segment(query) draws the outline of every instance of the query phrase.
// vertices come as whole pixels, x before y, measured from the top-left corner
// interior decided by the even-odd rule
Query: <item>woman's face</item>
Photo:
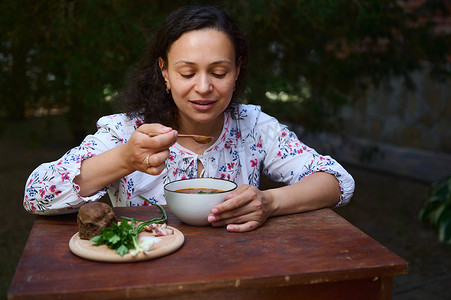
[[[230,103],[236,80],[239,74],[239,67],[235,63],[235,49],[227,35],[221,31],[210,29],[205,29],[187,32],[171,45],[168,54],[167,68],[163,70],[163,62],[160,58],[160,65],[162,72],[179,112],[179,125],[183,128],[186,124],[195,125],[213,124],[220,119],[222,123],[222,114]]]

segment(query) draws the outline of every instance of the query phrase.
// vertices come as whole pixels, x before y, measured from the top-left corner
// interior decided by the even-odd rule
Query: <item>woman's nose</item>
[[[201,93],[199,94],[204,94],[212,91],[212,84],[210,76],[207,75],[209,74],[201,74],[199,75],[195,87],[196,92]]]

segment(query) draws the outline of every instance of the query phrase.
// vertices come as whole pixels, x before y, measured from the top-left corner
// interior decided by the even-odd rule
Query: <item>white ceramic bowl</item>
[[[183,222],[190,225],[199,226],[203,226],[211,224],[207,220],[208,215],[211,213],[211,209],[218,204],[224,201],[226,196],[237,187],[237,184],[233,182],[221,179],[211,178],[197,178],[193,179],[187,179],[170,182],[164,186],[164,191],[167,204],[172,213],[176,216]],[[220,190],[224,192],[200,194],[189,194],[176,191],[182,189],[186,189],[188,188],[207,188]]]

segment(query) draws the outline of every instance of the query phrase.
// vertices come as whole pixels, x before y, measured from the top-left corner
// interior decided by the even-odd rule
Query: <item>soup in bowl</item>
[[[210,213],[212,208],[225,200],[226,195],[237,188],[237,184],[233,182],[226,180],[214,178],[194,178],[175,181],[169,183],[164,186],[164,192],[167,204],[172,213],[183,222],[190,225],[201,226],[209,225],[207,218]]]

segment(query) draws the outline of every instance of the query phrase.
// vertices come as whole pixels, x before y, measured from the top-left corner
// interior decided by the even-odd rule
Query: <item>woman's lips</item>
[[[214,100],[193,100],[191,101],[190,101],[193,107],[197,110],[205,111],[210,109],[214,106],[215,102]]]

